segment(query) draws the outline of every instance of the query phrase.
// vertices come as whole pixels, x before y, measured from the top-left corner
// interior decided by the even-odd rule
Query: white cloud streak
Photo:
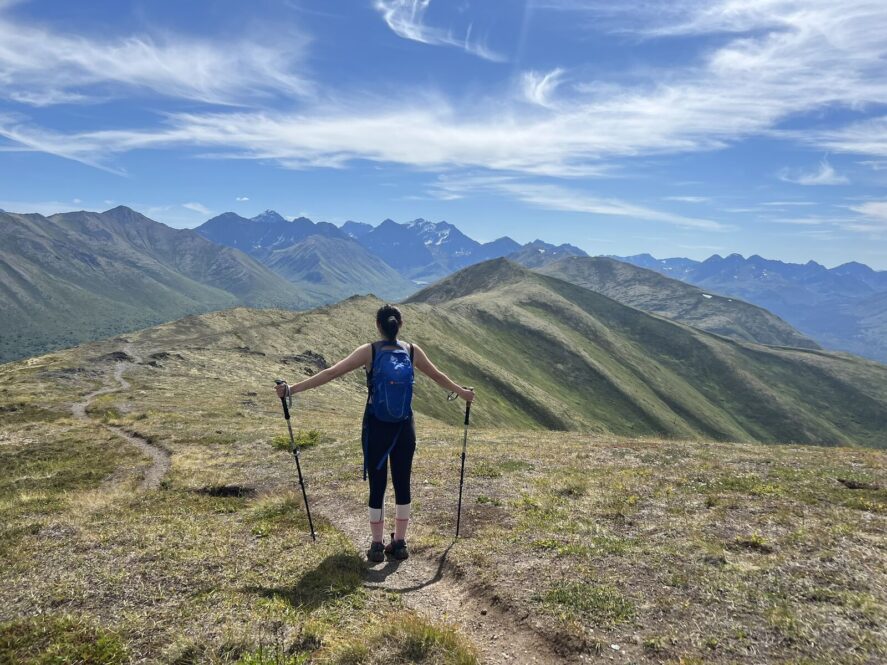
[[[799,138],[805,141],[825,148],[831,151],[851,153],[880,157],[887,157],[887,115],[850,124],[843,127],[812,132]]]
[[[887,230],[887,201],[869,201],[857,206],[851,206],[850,209],[861,214],[872,224],[883,230]]]
[[[182,203],[182,207],[195,212],[199,213],[203,215],[210,215],[211,211],[205,206],[197,202]]]
[[[710,201],[710,197],[700,196],[666,196],[665,200],[688,203],[702,203]]]
[[[578,190],[557,185],[536,183],[507,176],[482,175],[471,177],[440,177],[432,188],[432,194],[438,198],[460,197],[469,192],[490,192],[502,194],[544,210],[583,213],[608,217],[629,218],[646,221],[660,222],[683,228],[712,231],[724,231],[730,229],[729,225],[711,220],[688,217],[637,205],[623,200],[597,196]]]
[[[777,176],[783,181],[806,186],[843,185],[849,183],[849,179],[845,176],[838,174],[831,165],[827,161],[823,160],[816,171],[804,172],[794,172],[789,169],[783,169]]]
[[[30,201],[0,200],[0,210],[8,212],[23,214],[36,213],[44,216],[48,216],[59,213],[75,210],[79,202],[73,202],[68,201],[64,202],[56,201]]]
[[[214,43],[194,36],[168,34],[105,38],[68,34],[51,28],[13,19],[6,10],[10,5],[0,4],[0,87],[9,98],[24,104],[37,106],[94,101],[114,96],[122,89],[140,89],[167,96],[220,104],[239,104],[250,97],[283,93],[292,96],[307,95],[312,88],[306,79],[292,72],[301,57],[307,38],[297,35],[275,47],[237,38],[227,43]]]
[[[550,108],[554,105],[552,100],[552,96],[561,82],[564,71],[560,67],[543,74],[543,73],[532,71],[524,73],[521,78],[521,85],[523,94],[526,100],[541,107]]]
[[[483,41],[472,38],[472,24],[468,25],[460,39],[452,30],[445,30],[430,26],[426,22],[426,16],[431,0],[375,0],[374,6],[390,29],[401,38],[429,45],[447,46],[456,47],[483,59],[495,62],[503,62],[507,59],[501,54],[487,47]]]
[[[504,98],[499,89],[476,101],[455,103],[423,91],[405,91],[401,99],[326,99],[322,105],[308,101],[297,111],[172,114],[161,127],[59,134],[34,126],[15,118],[0,118],[0,135],[20,145],[107,168],[112,155],[148,148],[199,147],[210,157],[273,160],[286,168],[343,167],[358,159],[431,170],[475,168],[571,178],[609,173],[619,160],[641,156],[716,149],[752,135],[780,136],[825,147],[887,154],[887,118],[829,132],[803,133],[776,130],[778,123],[792,115],[836,107],[857,109],[887,101],[887,39],[887,5],[870,0],[825,1],[756,0],[752,2],[678,2],[677,19],[649,30],[649,23],[621,26],[642,36],[718,33],[720,43],[693,67],[652,74],[647,82],[628,86],[581,84],[557,87],[560,71],[524,75],[531,91],[519,100]],[[433,43],[440,35],[423,23],[429,2],[380,2],[375,5],[395,31],[406,38]],[[180,84],[191,91],[178,94],[203,94],[207,84],[194,84],[180,71],[157,87],[175,90]],[[114,52],[121,58],[157,45],[138,40]],[[244,85],[244,72],[264,68],[253,65],[236,69],[232,90]],[[255,85],[286,75],[273,68],[272,74],[257,76]],[[0,63],[13,57],[4,43]],[[109,64],[112,81],[125,76]],[[158,56],[165,63],[173,53],[161,49]],[[68,38],[70,47],[79,46],[79,38]],[[25,53],[25,62],[42,56]],[[157,80],[154,71],[143,80]]]

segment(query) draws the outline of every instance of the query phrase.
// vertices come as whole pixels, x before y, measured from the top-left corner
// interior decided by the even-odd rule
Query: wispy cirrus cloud
[[[702,203],[710,201],[712,199],[710,197],[702,196],[667,196],[663,199],[670,201],[682,202],[687,203]]]
[[[475,175],[467,177],[440,177],[431,188],[431,193],[438,198],[458,198],[467,193],[488,192],[503,194],[515,199],[545,210],[583,213],[608,217],[632,218],[637,220],[659,222],[683,228],[717,231],[729,230],[730,226],[716,221],[679,215],[613,198],[597,196],[577,189],[554,184],[532,182],[525,179],[499,175]]]
[[[551,107],[553,104],[552,96],[561,83],[564,72],[563,68],[556,68],[548,72],[544,73],[533,71],[523,73],[521,79],[521,86],[524,98],[528,101],[539,106],[546,107]]]
[[[778,175],[779,179],[783,181],[806,186],[813,186],[844,185],[849,183],[849,179],[845,176],[837,173],[828,161],[822,160],[815,171],[794,171],[790,169],[782,169]]]
[[[390,29],[401,38],[426,44],[456,47],[483,59],[496,62],[505,62],[505,56],[489,48],[482,40],[472,36],[473,24],[468,24],[460,38],[452,29],[443,29],[427,25],[426,16],[432,0],[375,0],[374,6]]]
[[[804,141],[823,147],[831,151],[851,153],[880,157],[887,157],[887,116],[881,116],[835,128],[814,131],[800,137]]]
[[[638,11],[612,15],[613,28],[647,40],[682,34],[716,34],[718,38],[696,63],[670,72],[657,71],[623,84],[573,80],[581,74],[571,71],[571,86],[559,85],[563,71],[526,72],[520,80],[528,82],[522,100],[513,99],[514,77],[504,86],[466,100],[423,89],[404,90],[399,99],[380,99],[355,91],[340,93],[321,104],[305,98],[295,110],[173,113],[153,127],[63,133],[40,127],[19,117],[0,118],[0,134],[20,148],[47,152],[105,168],[113,168],[113,156],[133,150],[187,147],[213,158],[273,160],[285,168],[344,167],[361,160],[428,170],[480,169],[565,178],[588,177],[611,173],[622,163],[635,157],[718,149],[752,135],[775,135],[812,145],[853,144],[858,152],[887,150],[887,132],[868,134],[851,126],[830,132],[776,130],[780,123],[794,114],[887,102],[887,40],[887,6],[868,0],[848,0],[840,5],[822,0],[759,0],[753,4],[722,0],[714,2],[680,2],[663,17]],[[375,6],[394,31],[411,40],[449,44],[425,22],[429,2],[378,1]],[[262,86],[289,71],[276,62],[267,76],[259,65],[239,69],[224,91],[235,91],[244,85]],[[5,43],[0,43],[0,65],[11,57]],[[585,9],[606,12],[604,3],[585,3]],[[250,83],[243,82],[250,68],[260,73]],[[21,72],[15,82],[26,92]]]
[[[210,215],[212,211],[202,204],[198,202],[189,202],[182,204],[182,207],[195,212],[199,213],[203,215]]]
[[[96,101],[116,96],[122,90],[144,90],[166,96],[219,104],[240,104],[249,97],[277,94],[304,96],[313,89],[306,77],[294,73],[309,39],[298,34],[276,46],[240,38],[224,43],[211,41],[192,35],[163,34],[100,38],[74,34],[13,18],[9,12],[12,3],[0,3],[0,84],[9,98],[26,105],[39,106]]]
[[[883,230],[887,230],[887,201],[869,201],[856,206],[851,206],[850,209],[864,216],[868,224],[877,225],[877,227]]]
[[[72,201],[31,201],[9,200],[0,200],[0,211],[25,214],[32,213],[48,216],[58,213],[71,211],[79,208],[81,203],[79,200]]]

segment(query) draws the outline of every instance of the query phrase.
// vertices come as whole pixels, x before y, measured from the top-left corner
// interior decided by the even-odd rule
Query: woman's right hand
[[[467,402],[473,402],[476,396],[474,390],[470,388],[461,388],[459,394],[460,397]]]

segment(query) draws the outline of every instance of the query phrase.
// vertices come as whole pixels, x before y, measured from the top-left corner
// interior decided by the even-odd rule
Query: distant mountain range
[[[680,258],[657,259],[647,253],[634,256],[613,258],[661,273],[722,295],[740,298],[769,310],[826,348],[850,352],[887,363],[887,271],[875,271],[861,263],[851,262],[829,269],[813,261],[803,264],[786,263],[754,255],[746,258],[736,253],[725,257],[715,255],[703,261]]]
[[[424,284],[472,263],[523,249],[509,237],[483,244],[470,239],[449,223],[418,220],[402,225],[388,220],[375,227],[351,221],[342,227],[301,217],[291,221],[270,210],[248,220],[234,213],[221,214],[193,230],[175,230],[123,206],[101,213],[80,211],[49,216],[0,212],[0,363],[194,314],[241,305],[301,309],[334,302],[356,294],[373,293],[390,300],[400,300]],[[543,252],[558,249],[538,240],[527,245]]]
[[[0,213],[0,303],[2,310],[0,362],[201,312],[241,305],[304,309],[368,293],[396,301],[467,266],[502,257],[597,292],[623,304],[731,338],[779,346],[817,348],[817,343],[887,361],[887,295],[885,275],[855,263],[829,271],[815,263],[799,266],[735,256],[698,262],[687,259],[657,260],[648,255],[622,259],[590,258],[583,250],[568,244],[554,245],[538,240],[522,245],[507,236],[484,244],[473,240],[452,224],[418,219],[401,225],[389,219],[376,226],[350,220],[339,227],[301,217],[291,221],[270,210],[250,219],[228,212],[213,218],[194,230],[174,230],[122,206],[102,213],[77,212],[48,216]]]
[[[249,220],[230,212],[213,218],[196,229],[198,233],[217,243],[240,249],[260,260],[280,274],[298,283],[306,270],[298,261],[288,260],[283,265],[273,252],[285,250],[290,254],[299,257],[305,255],[297,246],[316,236],[339,240],[339,244],[327,243],[329,253],[317,262],[320,266],[313,282],[315,286],[326,283],[328,275],[339,273],[333,281],[336,287],[328,293],[335,300],[368,289],[382,297],[397,299],[415,290],[418,286],[432,282],[466,266],[493,258],[508,256],[518,252],[557,252],[588,256],[581,249],[567,245],[556,247],[540,240],[523,246],[507,236],[487,243],[476,242],[447,221],[433,222],[421,218],[401,224],[387,218],[377,226],[353,221],[346,222],[339,228],[327,223],[315,223],[303,217],[289,222],[275,212],[269,210]],[[361,274],[360,268],[372,262],[371,277]],[[361,255],[352,245],[362,247],[366,254]]]
[[[399,299],[415,290],[415,286],[378,256],[367,250],[364,246],[335,226],[324,222],[316,223],[304,217],[289,221],[270,209],[251,220],[230,212],[214,217],[195,229],[198,234],[218,244],[241,250],[264,264],[270,269],[299,287],[313,305],[331,302],[359,293],[374,293],[383,298]]]
[[[298,288],[244,253],[217,245],[190,230],[175,230],[122,206],[102,213],[78,212],[51,215],[0,213],[0,362],[160,323],[192,314],[241,305],[268,307],[303,308],[310,304]]]

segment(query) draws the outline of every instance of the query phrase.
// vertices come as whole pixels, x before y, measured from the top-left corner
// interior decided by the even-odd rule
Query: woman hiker
[[[382,341],[360,346],[343,360],[303,381],[289,386],[292,393],[302,392],[319,386],[362,366],[367,374],[368,399],[363,422],[364,475],[369,477],[369,520],[372,542],[367,554],[369,561],[382,562],[387,554],[397,559],[407,559],[408,553],[405,538],[410,515],[410,483],[412,462],[416,444],[416,438],[411,403],[414,366],[443,388],[470,402],[476,397],[473,391],[459,386],[437,368],[419,346],[398,340],[397,336],[403,325],[403,318],[399,308],[386,304],[376,312],[376,324]],[[387,468],[390,463],[395,498],[395,530],[388,546],[383,545],[384,515],[384,497],[387,481]],[[286,383],[277,386],[278,396],[285,397]]]

